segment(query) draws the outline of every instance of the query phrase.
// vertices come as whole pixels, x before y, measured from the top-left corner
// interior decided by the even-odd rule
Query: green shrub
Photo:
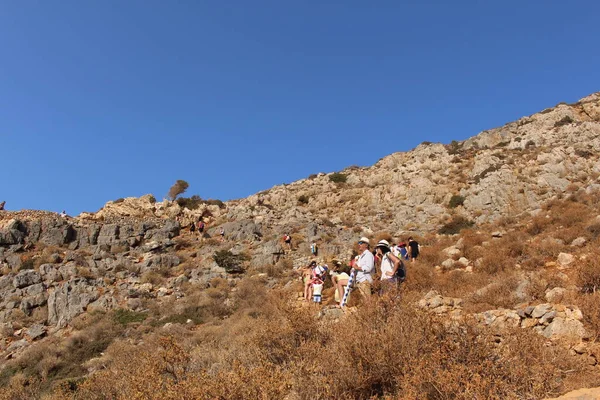
[[[497,171],[500,167],[497,165],[491,165],[479,174],[474,177],[474,180],[476,184],[480,182],[483,179],[490,173]]]
[[[462,147],[462,144],[461,144],[455,140],[454,139],[451,143],[445,146],[447,151],[449,155],[455,155],[459,154]]]
[[[448,235],[457,234],[463,229],[467,229],[473,226],[474,222],[467,219],[461,216],[457,216],[451,221],[442,226],[438,231],[438,233]]]
[[[240,273],[244,272],[243,262],[248,260],[248,256],[241,254],[234,254],[228,250],[219,250],[214,253],[213,258],[216,263],[220,267],[225,269],[227,273]]]
[[[309,197],[306,195],[300,195],[298,198],[298,203],[301,204],[308,204],[309,200]]]
[[[449,203],[449,207],[451,208],[455,208],[463,205],[465,200],[464,196],[458,195],[453,195],[450,200]]]
[[[555,129],[556,128],[573,123],[574,121],[572,117],[570,116],[566,116],[561,119],[557,121],[554,125]]]
[[[204,203],[202,199],[198,195],[194,195],[188,198],[182,197],[181,197],[177,199],[177,204],[181,207],[186,208],[190,210],[194,210],[198,208],[199,208],[200,205]]]
[[[336,172],[329,175],[330,182],[331,181],[335,183],[345,183],[347,180],[347,175],[340,173]]]
[[[576,155],[583,158],[588,159],[594,155],[595,154],[591,152],[586,150],[577,149],[575,152]]]
[[[226,207],[223,201],[222,201],[218,199],[209,199],[204,202],[208,205],[215,205],[222,209]]]
[[[34,269],[34,260],[31,258],[26,258],[22,263],[19,269],[20,270],[29,270]]]
[[[146,319],[147,315],[145,313],[137,312],[125,309],[116,309],[113,314],[114,321],[122,325],[126,325],[132,323],[142,322]]]

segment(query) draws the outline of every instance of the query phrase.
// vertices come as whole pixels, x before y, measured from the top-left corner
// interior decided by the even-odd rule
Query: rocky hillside
[[[600,232],[600,184],[600,92],[571,105],[563,104],[460,142],[446,144],[423,143],[411,151],[389,155],[371,167],[351,167],[336,173],[321,173],[241,199],[227,202],[157,202],[152,195],[110,201],[101,210],[71,218],[40,211],[0,211],[0,356],[0,383],[23,388],[22,377],[35,377],[38,390],[47,390],[49,383],[88,376],[119,362],[103,357],[104,351],[125,342],[138,347],[162,330],[185,329],[183,336],[213,334],[216,329],[253,331],[248,326],[240,328],[223,321],[259,320],[262,310],[253,299],[266,300],[261,292],[268,289],[295,298],[297,268],[310,261],[309,243],[318,242],[320,260],[348,260],[358,236],[405,238],[416,235],[427,250],[421,263],[413,268],[406,286],[406,304],[447,321],[505,331],[521,327],[551,341],[572,357],[590,383],[598,376],[600,322],[589,293],[595,294],[594,272],[600,256],[595,253]],[[216,376],[229,369],[229,353],[218,353],[212,361],[195,361],[212,365],[202,373]],[[316,313],[321,321],[344,324],[342,311],[326,307]],[[263,318],[292,318],[287,305],[281,305]],[[188,226],[202,217],[208,226],[204,235],[189,232]],[[292,250],[283,248],[281,238],[284,233],[292,234]],[[438,231],[453,234],[467,227],[474,227],[459,236],[438,235]],[[559,390],[539,384],[537,394]],[[547,370],[561,382],[567,382],[558,370]],[[368,397],[381,392],[366,388],[361,394]],[[561,384],[560,389],[572,388],[577,383]],[[290,388],[277,388],[272,393],[281,394]],[[217,387],[212,397],[224,396]],[[332,332],[322,331],[314,339]]]

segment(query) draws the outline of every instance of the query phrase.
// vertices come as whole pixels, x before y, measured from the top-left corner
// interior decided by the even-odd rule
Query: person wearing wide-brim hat
[[[380,240],[376,247],[376,253],[381,259],[381,273],[382,293],[398,284],[402,270],[398,270],[403,268],[403,264],[401,260],[391,252],[389,242],[385,240]]]
[[[369,249],[370,244],[369,239],[365,237],[361,237],[358,242],[359,250],[359,257],[354,266],[356,273],[356,283],[359,290],[365,298],[369,298],[371,295],[371,286],[373,281],[372,274],[374,271],[374,255]]]

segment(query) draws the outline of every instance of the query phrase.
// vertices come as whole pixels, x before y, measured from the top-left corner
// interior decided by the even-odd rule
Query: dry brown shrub
[[[576,238],[581,237],[586,237],[590,234],[580,225],[571,227],[557,230],[553,235],[556,238],[563,241],[563,243],[568,244],[572,243]]]
[[[600,337],[600,291],[595,293],[585,294],[579,294],[570,298],[571,302],[581,309],[584,319],[584,323],[589,332],[592,334],[592,340],[597,342]]]
[[[482,243],[486,240],[488,236],[480,232],[469,229],[467,230],[463,230],[460,235],[463,241],[463,255],[470,260],[474,260],[481,257],[482,247]]]
[[[376,246],[379,241],[384,240],[388,241],[388,243],[392,244],[394,243],[392,235],[389,232],[385,231],[380,231],[376,233],[375,233],[373,237],[374,237],[373,242],[372,240],[371,247],[372,247]]]
[[[576,280],[578,285],[583,293],[595,293],[600,290],[600,254],[596,252],[587,256],[584,260],[581,261],[578,267]]]
[[[481,311],[492,308],[513,308],[519,301],[516,295],[516,290],[521,281],[512,271],[497,273],[489,280],[489,284],[470,295],[468,299],[472,311]]]
[[[526,255],[527,248],[526,237],[523,232],[513,231],[498,239],[494,239],[492,243],[486,246],[479,266],[476,270],[489,274],[495,274],[502,271],[514,269],[515,264],[519,263],[524,255]]]
[[[565,287],[565,281],[560,278],[554,270],[540,270],[539,272],[531,276],[526,291],[527,295],[531,297],[534,300],[546,301],[545,299],[546,291],[556,287]]]
[[[566,201],[562,200],[558,200],[548,203],[546,207],[550,212],[551,218],[547,219],[553,224],[568,228],[573,226],[587,222],[590,218],[590,208],[585,203],[577,202],[577,198],[571,195]]]
[[[154,271],[148,271],[141,275],[140,282],[143,283],[150,283],[153,285],[159,285],[164,283],[166,278]]]
[[[550,227],[553,226],[553,221],[549,218],[544,215],[538,215],[533,218],[527,226],[526,231],[529,235],[535,236],[543,232]]]
[[[426,291],[431,289],[434,287],[435,277],[435,272],[432,268],[421,263],[409,263],[405,263],[407,270],[407,275],[405,283],[403,284],[408,290],[415,291]]]
[[[558,347],[546,347],[541,336],[520,329],[510,333],[498,345],[488,330],[466,322],[450,328],[443,319],[415,309],[404,294],[399,302],[396,294],[373,302],[348,315],[336,324],[319,323],[316,310],[309,307],[295,308],[279,293],[272,293],[261,299],[261,312],[252,314],[240,309],[239,313],[220,324],[200,327],[196,340],[181,328],[170,335],[150,334],[138,345],[126,342],[116,342],[107,349],[105,367],[74,385],[63,385],[55,389],[53,398],[70,399],[130,399],[135,398],[188,399],[214,399],[283,398],[290,396],[301,399],[434,398],[542,398],[562,390],[564,375],[562,371],[571,370],[579,372],[581,368]],[[253,295],[257,282],[251,282],[243,289],[246,296]],[[7,391],[14,394],[27,387],[22,384]]]

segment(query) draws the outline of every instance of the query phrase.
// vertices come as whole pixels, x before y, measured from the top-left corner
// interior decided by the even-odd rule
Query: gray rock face
[[[178,222],[174,220],[168,220],[163,227],[155,231],[149,232],[150,238],[157,241],[165,240],[174,238],[180,234],[180,226]]]
[[[57,267],[51,264],[42,264],[39,268],[40,274],[44,280],[45,281],[50,283],[59,281],[63,279],[63,278]]]
[[[72,242],[77,236],[75,229],[71,224],[63,220],[56,220],[48,219],[42,221],[41,231],[39,239],[39,242],[52,246],[61,246]]]
[[[26,332],[29,337],[33,340],[35,340],[44,336],[45,336],[46,332],[44,326],[40,324],[34,324]]]
[[[260,228],[253,220],[240,220],[238,221],[228,222],[222,225],[225,231],[226,236],[230,240],[238,241],[249,240],[251,241],[260,239],[262,235]],[[219,228],[214,227],[208,231],[211,236],[215,236],[219,234]]]
[[[74,279],[60,285],[55,289],[50,292],[48,299],[48,324],[61,328],[67,325],[76,316],[84,312],[89,304],[99,298],[99,291],[97,285],[101,282],[89,282],[83,279]]]
[[[41,275],[37,271],[31,270],[20,271],[14,278],[13,281],[13,286],[16,288],[22,288],[36,284],[42,282]]]
[[[116,224],[109,224],[101,226],[97,240],[98,245],[114,244],[119,242],[120,227]]]
[[[163,268],[171,268],[179,265],[180,261],[179,257],[175,255],[167,254],[159,254],[161,255],[156,255],[143,262],[141,266],[141,270],[155,270]]]
[[[586,332],[581,321],[557,317],[542,331],[542,335],[548,338],[553,338],[560,337],[560,338],[574,341],[578,341],[582,338],[586,336]]]
[[[25,234],[22,232],[15,229],[2,229],[0,232],[0,246],[5,246],[17,244],[20,244],[24,242]]]

